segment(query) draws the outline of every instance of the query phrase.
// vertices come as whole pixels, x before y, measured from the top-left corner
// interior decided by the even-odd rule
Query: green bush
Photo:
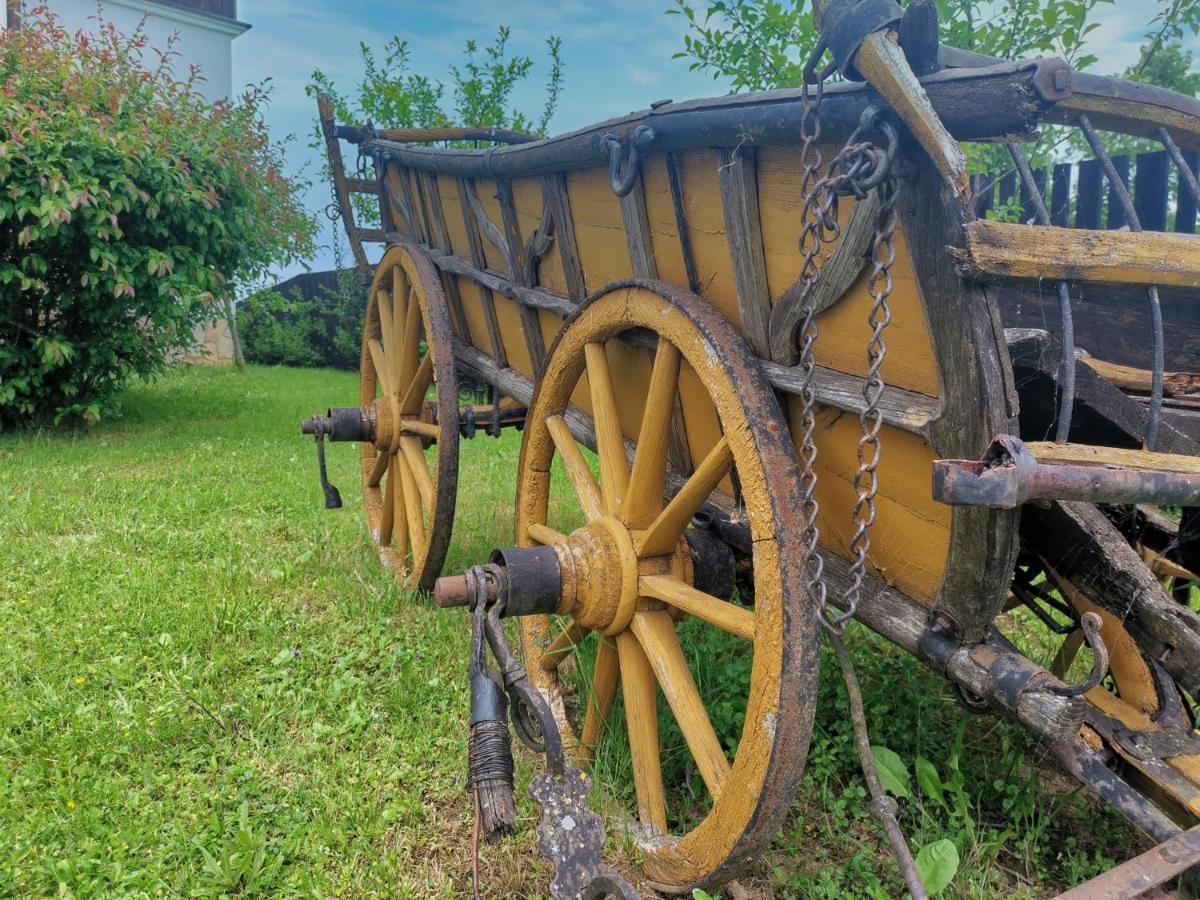
[[[314,224],[299,202],[299,186],[282,176],[282,147],[271,142],[260,114],[267,92],[252,88],[236,102],[207,103],[197,91],[198,70],[180,80],[171,69],[177,55],[170,45],[152,69],[144,66],[143,55],[152,53],[142,29],[122,36],[111,23],[102,23],[96,36],[69,33],[42,8],[0,38],[0,428],[95,420],[128,378],[158,373],[178,350],[193,344],[193,326],[217,314],[237,283],[248,283],[311,251]]]
[[[253,363],[307,367],[328,367],[349,370],[359,369],[362,335],[367,299],[367,289],[355,283],[353,273],[347,273],[335,291],[322,286],[313,298],[306,298],[297,288],[284,295],[272,289],[253,294],[238,307],[238,324],[246,361]]]

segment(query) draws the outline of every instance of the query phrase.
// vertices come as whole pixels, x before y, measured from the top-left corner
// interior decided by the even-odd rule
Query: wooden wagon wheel
[[[633,828],[649,877],[660,885],[679,890],[726,878],[772,838],[795,792],[808,747],[814,711],[819,648],[816,618],[804,602],[800,528],[785,526],[800,507],[799,474],[788,430],[770,387],[734,328],[700,297],[664,283],[620,282],[591,297],[565,324],[549,356],[530,408],[519,468],[516,533],[520,545],[556,545],[575,600],[559,617],[522,618],[525,663],[532,679],[551,702],[567,743],[583,754],[598,741],[621,684],[636,799]],[[730,476],[736,476],[753,542],[754,609],[720,599],[692,587],[692,560],[684,532],[706,501],[718,502]],[[752,656],[743,727],[732,759],[719,742],[677,635],[677,619],[684,614],[750,642]],[[669,425],[676,400],[682,360],[707,388],[722,433],[685,480],[668,475]],[[712,803],[700,821],[672,827],[661,773],[658,716],[660,689]],[[631,467],[618,409],[635,398],[615,395],[606,344],[631,329],[658,337]],[[586,524],[567,536],[547,525],[552,461],[556,454],[566,469]],[[570,646],[590,629],[601,635],[593,671],[576,673],[588,683],[577,696],[589,698],[579,725],[560,664]],[[596,480],[567,424],[587,424],[570,400],[586,371],[600,471]]]
[[[360,406],[375,409],[376,441],[360,445],[365,510],[371,538],[379,548],[381,560],[407,588],[429,590],[440,572],[450,540],[456,495],[459,438],[457,387],[449,314],[436,270],[422,249],[404,243],[391,246],[378,266],[371,287],[363,338],[360,374]]]

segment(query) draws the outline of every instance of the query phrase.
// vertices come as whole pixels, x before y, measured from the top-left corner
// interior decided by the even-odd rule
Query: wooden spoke
[[[730,765],[717,738],[678,641],[673,620],[666,611],[643,611],[635,614],[630,628],[640,643],[678,723],[697,767],[713,800],[719,799],[730,770]]]
[[[753,641],[755,633],[755,614],[751,611],[698,590],[673,576],[653,575],[640,577],[639,590],[643,596],[652,597],[738,636]]]
[[[377,339],[372,338],[368,343],[368,348],[371,359],[376,372],[377,382],[381,390],[380,392],[385,395],[391,391],[393,383],[391,375],[390,362],[383,347]]]
[[[386,451],[378,451],[374,466],[369,474],[366,482],[368,487],[377,487],[385,472],[388,470],[390,462],[390,454]]]
[[[394,523],[394,495],[396,480],[393,459],[389,454],[380,454],[380,460],[387,460],[387,465],[383,467],[390,472],[385,488],[379,540],[380,545],[385,546],[391,542]]]
[[[420,498],[420,502],[425,509],[431,509],[434,488],[422,447],[420,439],[413,436],[402,436],[401,441],[401,449],[406,458],[409,467],[413,475]]]
[[[438,439],[440,435],[440,428],[435,424],[429,423],[415,419],[404,419],[401,424],[401,432],[409,434],[415,434],[434,439]]]
[[[586,364],[596,436],[597,452],[600,462],[600,481],[604,512],[614,515],[618,514],[627,492],[630,474],[605,345],[598,342],[590,342],[585,347]]]
[[[584,720],[579,739],[583,745],[590,749],[596,746],[611,710],[615,696],[618,674],[618,654],[614,645],[601,635],[599,639],[591,687]]]
[[[433,381],[433,354],[428,352],[422,360],[412,381],[406,389],[400,404],[401,415],[414,415],[419,412],[429,387]]]
[[[658,556],[673,552],[684,530],[695,514],[733,467],[734,460],[727,438],[723,436],[714,446],[680,490],[649,527],[641,539],[638,548],[639,556]]]
[[[546,419],[546,425],[573,487],[574,491],[582,506],[587,520],[591,521],[602,515],[600,491],[591,470],[583,456],[564,418],[558,414]]]
[[[556,669],[561,661],[565,658],[579,645],[589,632],[590,629],[572,620],[569,626],[564,630],[548,645],[540,662],[541,667],[547,671],[552,671]]]
[[[420,344],[420,305],[410,298],[403,328],[403,338],[399,348],[396,365],[397,391],[411,383],[417,373]]]
[[[410,538],[408,523],[398,463],[392,474],[389,478],[389,482],[395,482],[391,505],[391,515],[395,524],[393,529],[392,542],[395,555],[401,562],[405,562],[409,550]]]
[[[680,356],[679,350],[667,341],[660,339],[651,376],[625,503],[624,518],[630,528],[644,528],[662,511],[663,491],[671,433],[671,419],[676,401]]]
[[[391,303],[387,292],[381,289],[376,292],[376,298],[379,314],[381,339],[384,350],[389,359],[394,359],[399,344],[396,339]]]
[[[414,562],[417,554],[417,548],[425,545],[425,530],[419,496],[412,472],[404,455],[397,454],[397,465],[400,476],[409,535],[414,548]]]
[[[527,532],[528,536],[539,543],[548,546],[565,543],[567,539],[565,535],[545,525],[535,523],[531,523],[528,527]]]
[[[657,695],[654,675],[642,647],[630,632],[622,632],[616,636],[617,648],[639,818],[663,833],[667,832],[665,799],[662,779],[657,719]]]

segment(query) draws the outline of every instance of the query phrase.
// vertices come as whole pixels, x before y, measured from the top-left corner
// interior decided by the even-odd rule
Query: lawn
[[[0,436],[0,884],[0,896],[460,896],[469,893],[471,817],[464,790],[467,704],[464,618],[399,589],[378,564],[363,525],[355,449],[330,447],[330,478],[343,491],[345,509],[324,511],[311,441],[298,435],[298,420],[330,406],[355,403],[357,376],[329,370],[187,368],[124,394],[121,414],[86,433]],[[1141,849],[1134,833],[1057,773],[1023,732],[992,719],[967,716],[937,678],[864,631],[852,637],[875,740],[926,773],[904,804],[903,822],[915,849],[945,837],[958,845],[963,865],[945,896],[1050,895]],[[741,896],[875,896],[896,894],[900,882],[866,810],[853,752],[844,693],[827,659],[804,790],[771,851],[740,881]],[[520,434],[464,443],[458,520],[447,570],[462,569],[511,537],[513,480]],[[520,833],[482,854],[483,893],[495,897],[545,896],[551,873],[536,851],[532,827],[537,812],[520,787]],[[596,771],[602,790],[623,794],[620,765]],[[613,821],[611,857],[625,867],[631,856]],[[519,780],[535,772],[533,758],[521,749]]]

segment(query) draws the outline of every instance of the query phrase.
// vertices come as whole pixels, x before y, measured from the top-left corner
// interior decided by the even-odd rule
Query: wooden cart
[[[432,590],[452,538],[460,436],[513,425],[525,428],[516,482],[515,543],[548,564],[529,577],[500,550],[489,571],[523,627],[523,665],[574,758],[585,758],[609,732],[625,732],[636,799],[627,812],[648,879],[673,891],[721,882],[772,838],[797,789],[813,722],[822,621],[837,623],[842,609],[944,675],[971,707],[1014,717],[1047,741],[1064,767],[1160,842],[1176,838],[1200,818],[1200,750],[1191,702],[1200,683],[1200,617],[1167,587],[1192,580],[1198,562],[1192,510],[1200,505],[1200,436],[1188,373],[1200,371],[1194,309],[1200,284],[1200,240],[1194,234],[1200,103],[1160,89],[1077,73],[1057,59],[999,63],[938,46],[888,21],[865,27],[839,61],[867,81],[671,103],[544,141],[491,132],[380,132],[325,123],[350,240],[384,238],[388,247],[373,272],[362,359],[360,408],[335,411],[309,428],[334,439],[360,440],[366,519],[384,562],[406,585]],[[744,724],[733,748],[719,742],[678,635],[685,624],[733,635],[749,674],[734,702]],[[984,219],[994,185],[966,177],[958,142],[1010,142],[1009,194],[1021,197],[1021,222]],[[657,696],[664,697],[708,796],[681,811],[662,779]],[[1094,151],[1074,186],[1030,167],[1021,148],[1049,126],[1078,134]],[[1030,606],[1064,643],[1051,672],[1024,656],[997,623],[1015,604]],[[1103,151],[1102,131],[1159,141],[1165,163],[1132,178]],[[1112,878],[1168,877],[1197,861],[1196,848],[1125,868]],[[1081,683],[1067,678],[1091,611],[1099,617],[1092,674]],[[380,233],[364,233],[353,222],[350,187],[380,197]],[[351,139],[374,165],[375,179],[344,179],[338,138]],[[461,406],[457,386],[465,376],[491,386],[495,404]],[[456,579],[440,586],[447,605],[487,586]],[[610,715],[620,686],[625,721]],[[1119,231],[1098,228],[1103,206]],[[1183,524],[1160,509],[1184,507]]]

